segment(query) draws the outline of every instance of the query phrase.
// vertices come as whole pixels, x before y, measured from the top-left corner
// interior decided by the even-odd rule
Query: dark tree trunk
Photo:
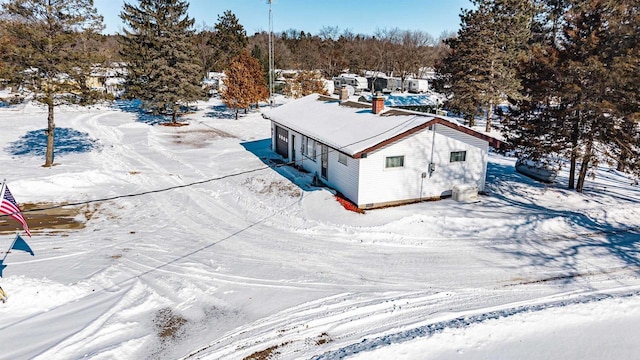
[[[487,110],[486,125],[485,131],[488,132],[492,131],[491,130],[492,122],[491,124],[493,113],[493,109],[494,103],[493,105],[493,100],[490,100]]]
[[[575,176],[577,157],[577,150],[576,146],[574,146],[571,152],[570,163],[569,176],[568,185],[568,189],[574,189],[575,187]]]
[[[583,156],[582,162],[580,170],[577,184],[576,189],[577,192],[583,192],[585,179],[586,179],[587,173],[592,155],[592,142],[589,142]]]
[[[46,151],[45,162],[44,167],[49,167],[53,166],[54,156],[54,134],[55,130],[54,115],[54,108],[53,99],[51,98],[47,100],[48,104],[48,126],[46,131],[47,137],[47,146]]]
[[[571,145],[571,154],[569,176],[569,180],[568,189],[575,189],[575,176],[578,153],[579,123],[575,122],[572,130]]]

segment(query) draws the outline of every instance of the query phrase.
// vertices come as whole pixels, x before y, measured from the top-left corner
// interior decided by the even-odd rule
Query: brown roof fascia
[[[441,124],[459,131],[464,133],[486,141],[490,144],[489,145],[496,149],[500,149],[504,146],[504,142],[500,140],[466,127],[438,118],[434,118],[435,123]]]
[[[503,142],[499,140],[481,133],[469,128],[468,128],[437,117],[421,125],[404,132],[373,146],[362,151],[358,152],[353,155],[353,158],[362,158],[362,155],[374,151],[391,144],[401,139],[418,132],[434,124],[441,124],[448,127],[483,140],[487,141],[489,145],[499,150],[503,146]]]

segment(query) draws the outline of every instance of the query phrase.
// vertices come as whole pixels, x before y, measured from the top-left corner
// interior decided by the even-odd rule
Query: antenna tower
[[[273,106],[274,80],[274,54],[273,50],[274,46],[273,31],[273,21],[272,4],[272,0],[268,0],[269,6],[269,32],[268,36],[269,48],[269,100],[270,106]]]

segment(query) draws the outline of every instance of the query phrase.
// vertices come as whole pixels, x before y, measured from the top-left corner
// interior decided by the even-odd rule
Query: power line
[[[284,164],[273,164],[221,176],[170,187],[142,192],[89,200],[62,204],[48,207],[23,210],[22,213],[44,211],[69,206],[73,206],[84,205],[92,203],[103,202],[124,198],[136,197],[155,193],[159,193],[177,189],[189,187],[229,178],[269,169],[290,165],[296,165],[304,159],[300,159],[293,162],[289,162]],[[327,153],[338,152],[342,149],[369,140],[406,125],[417,117],[417,115],[405,121],[379,133],[375,134],[371,136],[340,147],[336,149],[331,148]],[[16,213],[10,214],[0,214],[0,218],[13,215]]]
[[[151,190],[132,194],[118,195],[110,197],[77,202],[69,203],[43,208],[24,210],[21,212],[33,212],[42,211],[59,208],[67,206],[72,206],[83,205],[92,203],[109,201],[122,198],[135,197],[155,193],[159,193],[181,188],[189,187],[210,182],[224,179],[259,171],[285,165],[283,164],[276,164],[274,165],[269,165],[258,168],[243,171],[218,177],[203,180],[180,185],[173,186],[161,189]],[[0,217],[4,217],[14,215],[12,214],[0,214]]]

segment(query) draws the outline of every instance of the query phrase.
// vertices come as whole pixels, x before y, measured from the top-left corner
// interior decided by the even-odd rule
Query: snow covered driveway
[[[486,358],[527,358],[524,353],[539,355],[531,358],[603,358],[569,350],[605,344],[608,332],[619,336],[618,358],[634,355],[639,347],[627,335],[638,332],[638,301],[640,193],[625,175],[602,168],[582,196],[562,188],[567,174],[561,173],[555,186],[543,186],[513,172],[514,159],[492,154],[487,181],[489,194],[473,205],[446,200],[370,211],[363,215],[345,211],[327,189],[313,187],[309,176],[288,167],[270,167],[270,124],[255,112],[237,121],[219,116],[218,103],[202,104],[185,127],[151,126],[137,120],[137,114],[112,107],[68,108],[56,112],[56,126],[84,132],[97,143],[93,150],[58,156],[53,168],[42,168],[42,157],[13,155],[9,145],[46,125],[46,114],[41,107],[0,108],[0,161],[14,196],[21,203],[88,203],[95,212],[83,229],[58,232],[37,229],[28,241],[37,256],[9,253],[1,285],[11,296],[0,308],[3,355],[9,358],[72,359],[177,358],[242,359],[253,354],[267,354],[279,359],[359,357],[364,358]],[[568,335],[576,329],[585,334],[584,340]],[[0,235],[8,247],[13,233]]]

